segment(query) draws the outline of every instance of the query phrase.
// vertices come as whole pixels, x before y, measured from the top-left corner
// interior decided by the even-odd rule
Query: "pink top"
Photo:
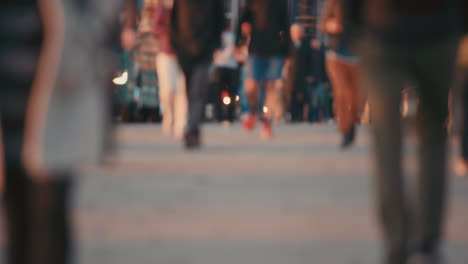
[[[153,25],[153,33],[157,35],[159,39],[160,45],[160,52],[171,54],[175,54],[171,46],[169,32],[170,34],[170,26],[171,10],[161,5],[156,9],[155,13]]]

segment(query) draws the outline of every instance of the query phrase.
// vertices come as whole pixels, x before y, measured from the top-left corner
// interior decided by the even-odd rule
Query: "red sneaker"
[[[243,122],[243,127],[245,131],[250,132],[252,131],[255,126],[257,119],[256,115],[252,114],[249,114],[245,119]]]
[[[269,140],[272,139],[273,135],[271,126],[270,122],[266,121],[264,121],[262,127],[261,134],[261,138],[265,140]]]

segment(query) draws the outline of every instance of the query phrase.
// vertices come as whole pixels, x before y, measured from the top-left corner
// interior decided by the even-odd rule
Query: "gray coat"
[[[36,173],[67,170],[72,169],[86,163],[97,161],[102,153],[109,131],[108,94],[105,89],[110,87],[107,82],[109,77],[105,70],[111,68],[112,57],[109,51],[103,44],[116,20],[121,0],[89,1],[77,8],[77,2],[73,0],[41,0],[42,16],[44,20],[45,38],[27,115],[24,160],[27,168]]]

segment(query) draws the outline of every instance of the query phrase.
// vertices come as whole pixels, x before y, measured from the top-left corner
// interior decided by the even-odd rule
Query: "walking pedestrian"
[[[174,49],[180,65],[185,75],[186,81],[188,100],[188,121],[184,137],[185,146],[188,150],[201,147],[200,128],[204,115],[205,103],[208,95],[209,79],[209,71],[212,61],[213,53],[221,44],[221,35],[224,29],[224,6],[223,1],[215,0],[176,0],[174,4],[171,17],[171,33],[170,31],[171,42]]]
[[[312,39],[310,44],[311,48],[311,75],[308,79],[309,91],[309,110],[307,119],[310,123],[325,121],[332,117],[331,108],[329,105],[327,96],[330,94],[330,89],[329,80],[325,68],[325,47],[319,39]]]
[[[235,55],[239,65],[239,76],[240,74],[239,83],[239,87],[238,92],[240,104],[240,114],[241,114],[240,118],[242,121],[248,116],[249,110],[249,105],[246,94],[244,85],[245,77],[244,65],[248,58],[248,53],[250,41],[251,31],[251,26],[248,22],[244,22],[239,26],[237,34],[238,38],[237,39]]]
[[[274,91],[276,81],[282,78],[282,71],[285,58],[289,53],[290,38],[289,29],[288,5],[286,0],[249,0],[247,3],[240,20],[240,25],[246,22],[251,25],[251,39],[249,47],[249,57],[245,65],[245,83],[244,87],[249,101],[250,115],[243,121],[243,126],[246,131],[252,131],[258,119],[262,121],[262,136],[267,139],[272,137],[271,121],[264,115],[263,106],[259,104],[257,87],[263,84],[267,94]]]
[[[235,53],[235,36],[230,27],[229,22],[225,22],[226,27],[222,35],[222,45],[220,49],[215,52],[214,60],[215,70],[215,84],[214,82],[215,90],[215,100],[214,102],[216,119],[219,121],[225,120],[231,122],[234,120],[235,114],[235,98],[239,80],[238,68],[238,64]],[[226,108],[226,112],[222,110]]]
[[[169,3],[165,1],[160,0],[156,9],[153,31],[159,40],[159,51],[156,60],[156,68],[158,77],[159,89],[159,95],[163,113],[162,128],[164,134],[173,136],[178,139],[182,139],[183,137],[187,119],[187,105],[186,82],[184,75],[180,67],[170,42],[169,32],[170,33],[171,10],[173,3]]]
[[[447,144],[448,91],[452,83],[457,49],[462,30],[462,18],[468,16],[466,2],[461,0],[411,0],[401,1],[387,0],[375,1],[349,0],[350,21],[361,34],[357,43],[362,68],[363,82],[369,94],[370,109],[376,155],[376,189],[378,209],[385,242],[385,263],[392,264],[418,263],[429,264],[440,263],[440,247],[445,208],[447,179],[446,174]],[[404,86],[410,82],[416,83],[419,94],[419,100],[417,118],[417,134],[419,138],[419,172],[416,192],[407,192],[402,170],[402,159],[401,92]]]
[[[328,36],[328,50],[326,54],[326,67],[333,89],[333,105],[335,117],[339,130],[343,136],[341,147],[346,148],[351,146],[355,139],[355,134],[356,126],[359,122],[361,113],[363,108],[359,69],[358,64],[358,58],[351,52],[349,40],[351,32],[347,24],[344,9],[344,0],[327,0],[324,7],[321,20],[318,28]]]
[[[290,94],[288,103],[291,116],[291,123],[300,122],[304,121],[304,110],[305,106],[309,100],[307,99],[308,95],[307,90],[308,83],[307,80],[311,78],[312,67],[311,60],[310,43],[309,39],[304,37],[304,32],[303,27],[299,24],[292,24],[290,30],[292,46],[291,47],[291,62],[288,71],[287,89]]]
[[[109,94],[99,87],[108,87],[104,78],[109,77],[103,69],[112,68],[101,55],[109,54],[100,44],[105,43],[111,29],[108,24],[117,22],[112,14],[117,12],[117,1],[110,5],[92,1],[86,2],[47,0],[24,0],[20,1],[3,1],[0,5],[0,77],[2,84],[0,91],[0,117],[5,167],[4,202],[6,230],[6,260],[8,264],[63,264],[70,263],[72,241],[70,229],[69,210],[71,178],[82,163],[97,160],[103,152],[110,113],[110,107],[106,104]]]
[[[460,95],[460,99],[455,102],[455,105],[460,105],[461,125],[461,137],[460,152],[459,157],[456,162],[455,172],[459,176],[464,177],[468,176],[468,36],[465,36],[464,40],[461,42],[458,55],[458,75],[460,82],[460,86],[455,92]]]

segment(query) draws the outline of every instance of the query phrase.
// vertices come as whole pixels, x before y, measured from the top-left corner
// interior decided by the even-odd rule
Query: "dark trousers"
[[[446,188],[446,151],[447,135],[446,122],[448,114],[448,92],[452,80],[458,40],[454,39],[410,47],[393,46],[366,36],[361,41],[359,49],[362,63],[363,83],[369,94],[376,159],[376,185],[377,204],[386,247],[387,264],[405,264],[411,247],[423,253],[432,253],[437,251],[439,246],[445,206]],[[420,102],[418,107],[417,130],[419,141],[419,162],[420,168],[415,191],[407,193],[402,168],[402,133],[400,108],[402,89],[408,81],[416,82],[419,88]]]
[[[305,87],[300,87],[305,89],[295,89],[292,91],[291,98],[290,107],[291,121],[294,122],[300,122],[304,121],[304,109],[306,102],[306,96]],[[301,85],[304,86],[306,85]]]
[[[207,100],[209,87],[209,71],[211,63],[210,59],[198,59],[198,60],[179,58],[179,62],[186,78],[186,85],[188,101],[188,116],[186,132],[191,133],[198,133],[201,125],[204,119],[205,111],[205,105]]]
[[[468,79],[465,77],[464,83],[462,89],[462,109],[463,109],[462,113],[463,117],[461,141],[461,152],[462,158],[466,161],[468,161]]]
[[[214,83],[214,100],[213,100],[215,112],[215,116],[216,120],[220,121],[224,120],[233,121],[235,114],[235,100],[236,92],[238,85],[239,81],[239,77],[238,70],[224,67],[218,67],[216,71]],[[230,99],[230,103],[226,105],[223,101],[223,96],[225,93]]]

